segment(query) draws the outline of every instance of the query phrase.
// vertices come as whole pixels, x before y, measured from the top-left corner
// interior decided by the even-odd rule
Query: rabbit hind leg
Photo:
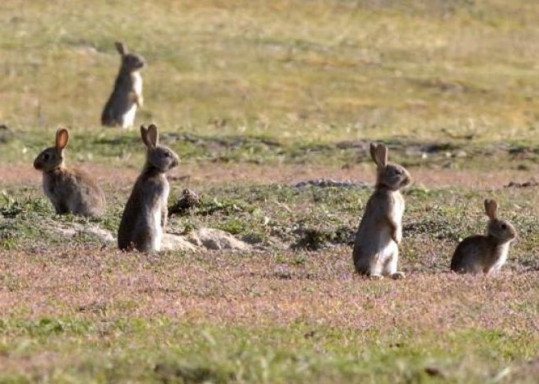
[[[405,278],[405,274],[397,270],[398,262],[398,248],[395,243],[388,257],[385,261],[384,266],[384,274],[389,276],[394,279],[401,279]]]

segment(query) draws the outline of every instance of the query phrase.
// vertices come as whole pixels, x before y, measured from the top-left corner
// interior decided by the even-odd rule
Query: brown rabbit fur
[[[150,125],[147,129],[142,125],[140,129],[142,141],[147,146],[147,153],[145,165],[134,186],[123,213],[118,233],[118,245],[120,249],[125,250],[135,249],[141,252],[156,252],[160,250],[163,231],[166,225],[168,209],[167,207],[169,191],[169,184],[166,177],[166,172],[178,165],[179,160],[177,154],[167,147],[158,145],[158,134],[156,125]]]
[[[402,239],[402,218],[405,207],[404,200],[399,190],[410,183],[411,177],[407,170],[400,165],[388,163],[388,151],[385,145],[372,143],[370,147],[370,154],[377,167],[377,178],[375,190],[368,201],[356,235],[353,252],[353,259],[355,268],[358,273],[375,278],[381,278],[384,274],[396,279],[405,277],[403,273],[397,271],[398,255],[398,246]]]
[[[108,100],[103,110],[101,118],[101,122],[103,126],[120,126],[123,128],[129,128],[133,126],[135,118],[137,107],[142,107],[143,103],[143,98],[142,89],[143,83],[140,71],[146,65],[145,61],[140,55],[129,53],[126,46],[120,42],[115,42],[116,48],[121,57],[121,66],[115,82],[113,91]]]
[[[484,201],[485,213],[489,219],[486,235],[481,235],[471,236],[460,242],[455,251],[452,258],[450,267],[452,271],[463,273],[471,273],[475,274],[480,273],[490,274],[498,272],[506,261],[508,254],[510,243],[517,238],[517,233],[512,224],[505,220],[502,220],[497,217],[497,203],[493,200],[487,199]]]
[[[64,158],[64,151],[69,139],[69,133],[67,129],[59,129],[56,134],[56,142],[55,147],[50,147],[41,152],[36,158],[34,162],[34,168],[43,172],[43,188],[46,195],[54,206],[57,213],[60,214],[71,213],[75,215],[97,217],[103,214],[105,206],[105,198],[103,192],[91,177],[86,173],[78,168],[66,168]]]

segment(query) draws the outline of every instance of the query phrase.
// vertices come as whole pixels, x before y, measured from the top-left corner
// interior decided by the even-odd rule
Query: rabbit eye
[[[504,229],[504,231],[507,227],[507,225],[505,224],[501,224],[501,229]]]
[[[166,151],[163,155],[165,156],[163,157],[170,157],[170,154],[167,152]]]
[[[45,160],[45,161],[49,159],[50,155],[48,154],[44,154],[43,156],[43,160]]]
[[[402,174],[402,170],[398,169],[395,169],[395,173],[399,175]]]

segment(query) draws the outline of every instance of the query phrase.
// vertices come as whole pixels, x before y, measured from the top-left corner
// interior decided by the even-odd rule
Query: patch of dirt
[[[356,165],[345,168],[333,166],[307,165],[281,165],[277,166],[245,164],[213,164],[211,165],[185,165],[179,173],[190,175],[188,184],[205,184],[209,183],[216,184],[230,183],[245,184],[249,183],[256,184],[267,184],[271,183],[286,184],[295,184],[311,180],[323,179],[349,182],[358,184],[365,183],[372,185],[375,180],[375,166]],[[414,184],[430,188],[461,187],[478,188],[483,189],[500,188],[511,181],[524,182],[533,176],[533,172],[527,171],[502,170],[490,171],[464,170],[412,168],[411,172]]]
[[[37,188],[41,188],[42,178],[42,174],[33,168],[32,164],[22,164],[0,164],[0,188],[10,186],[32,186]],[[109,186],[128,185],[134,182],[140,170],[128,168],[121,168],[91,164],[72,164],[92,175],[99,183],[105,186]]]
[[[375,180],[375,172],[374,165],[358,164],[347,167],[314,165],[283,164],[277,165],[236,164],[230,163],[180,163],[179,167],[170,172],[169,179],[172,185],[182,188],[195,185],[222,184],[296,184],[313,180],[333,180],[334,182],[361,183],[373,184]],[[494,170],[490,171],[468,170],[410,168],[414,184],[430,188],[461,187],[485,189],[500,188],[511,183],[526,183],[534,177],[535,173],[531,170]],[[139,173],[139,169],[125,168],[117,168],[108,166],[91,164],[84,164],[80,167],[92,174],[105,189],[129,188],[134,182]],[[11,165],[1,164],[0,169],[0,187],[25,185],[40,188],[41,180],[41,174],[33,168],[31,164],[17,164]]]

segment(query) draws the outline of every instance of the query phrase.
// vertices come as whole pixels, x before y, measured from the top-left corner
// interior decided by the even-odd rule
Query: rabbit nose
[[[42,169],[43,165],[42,161],[40,161],[40,157],[37,157],[34,161],[33,165],[35,169],[39,170]]]

